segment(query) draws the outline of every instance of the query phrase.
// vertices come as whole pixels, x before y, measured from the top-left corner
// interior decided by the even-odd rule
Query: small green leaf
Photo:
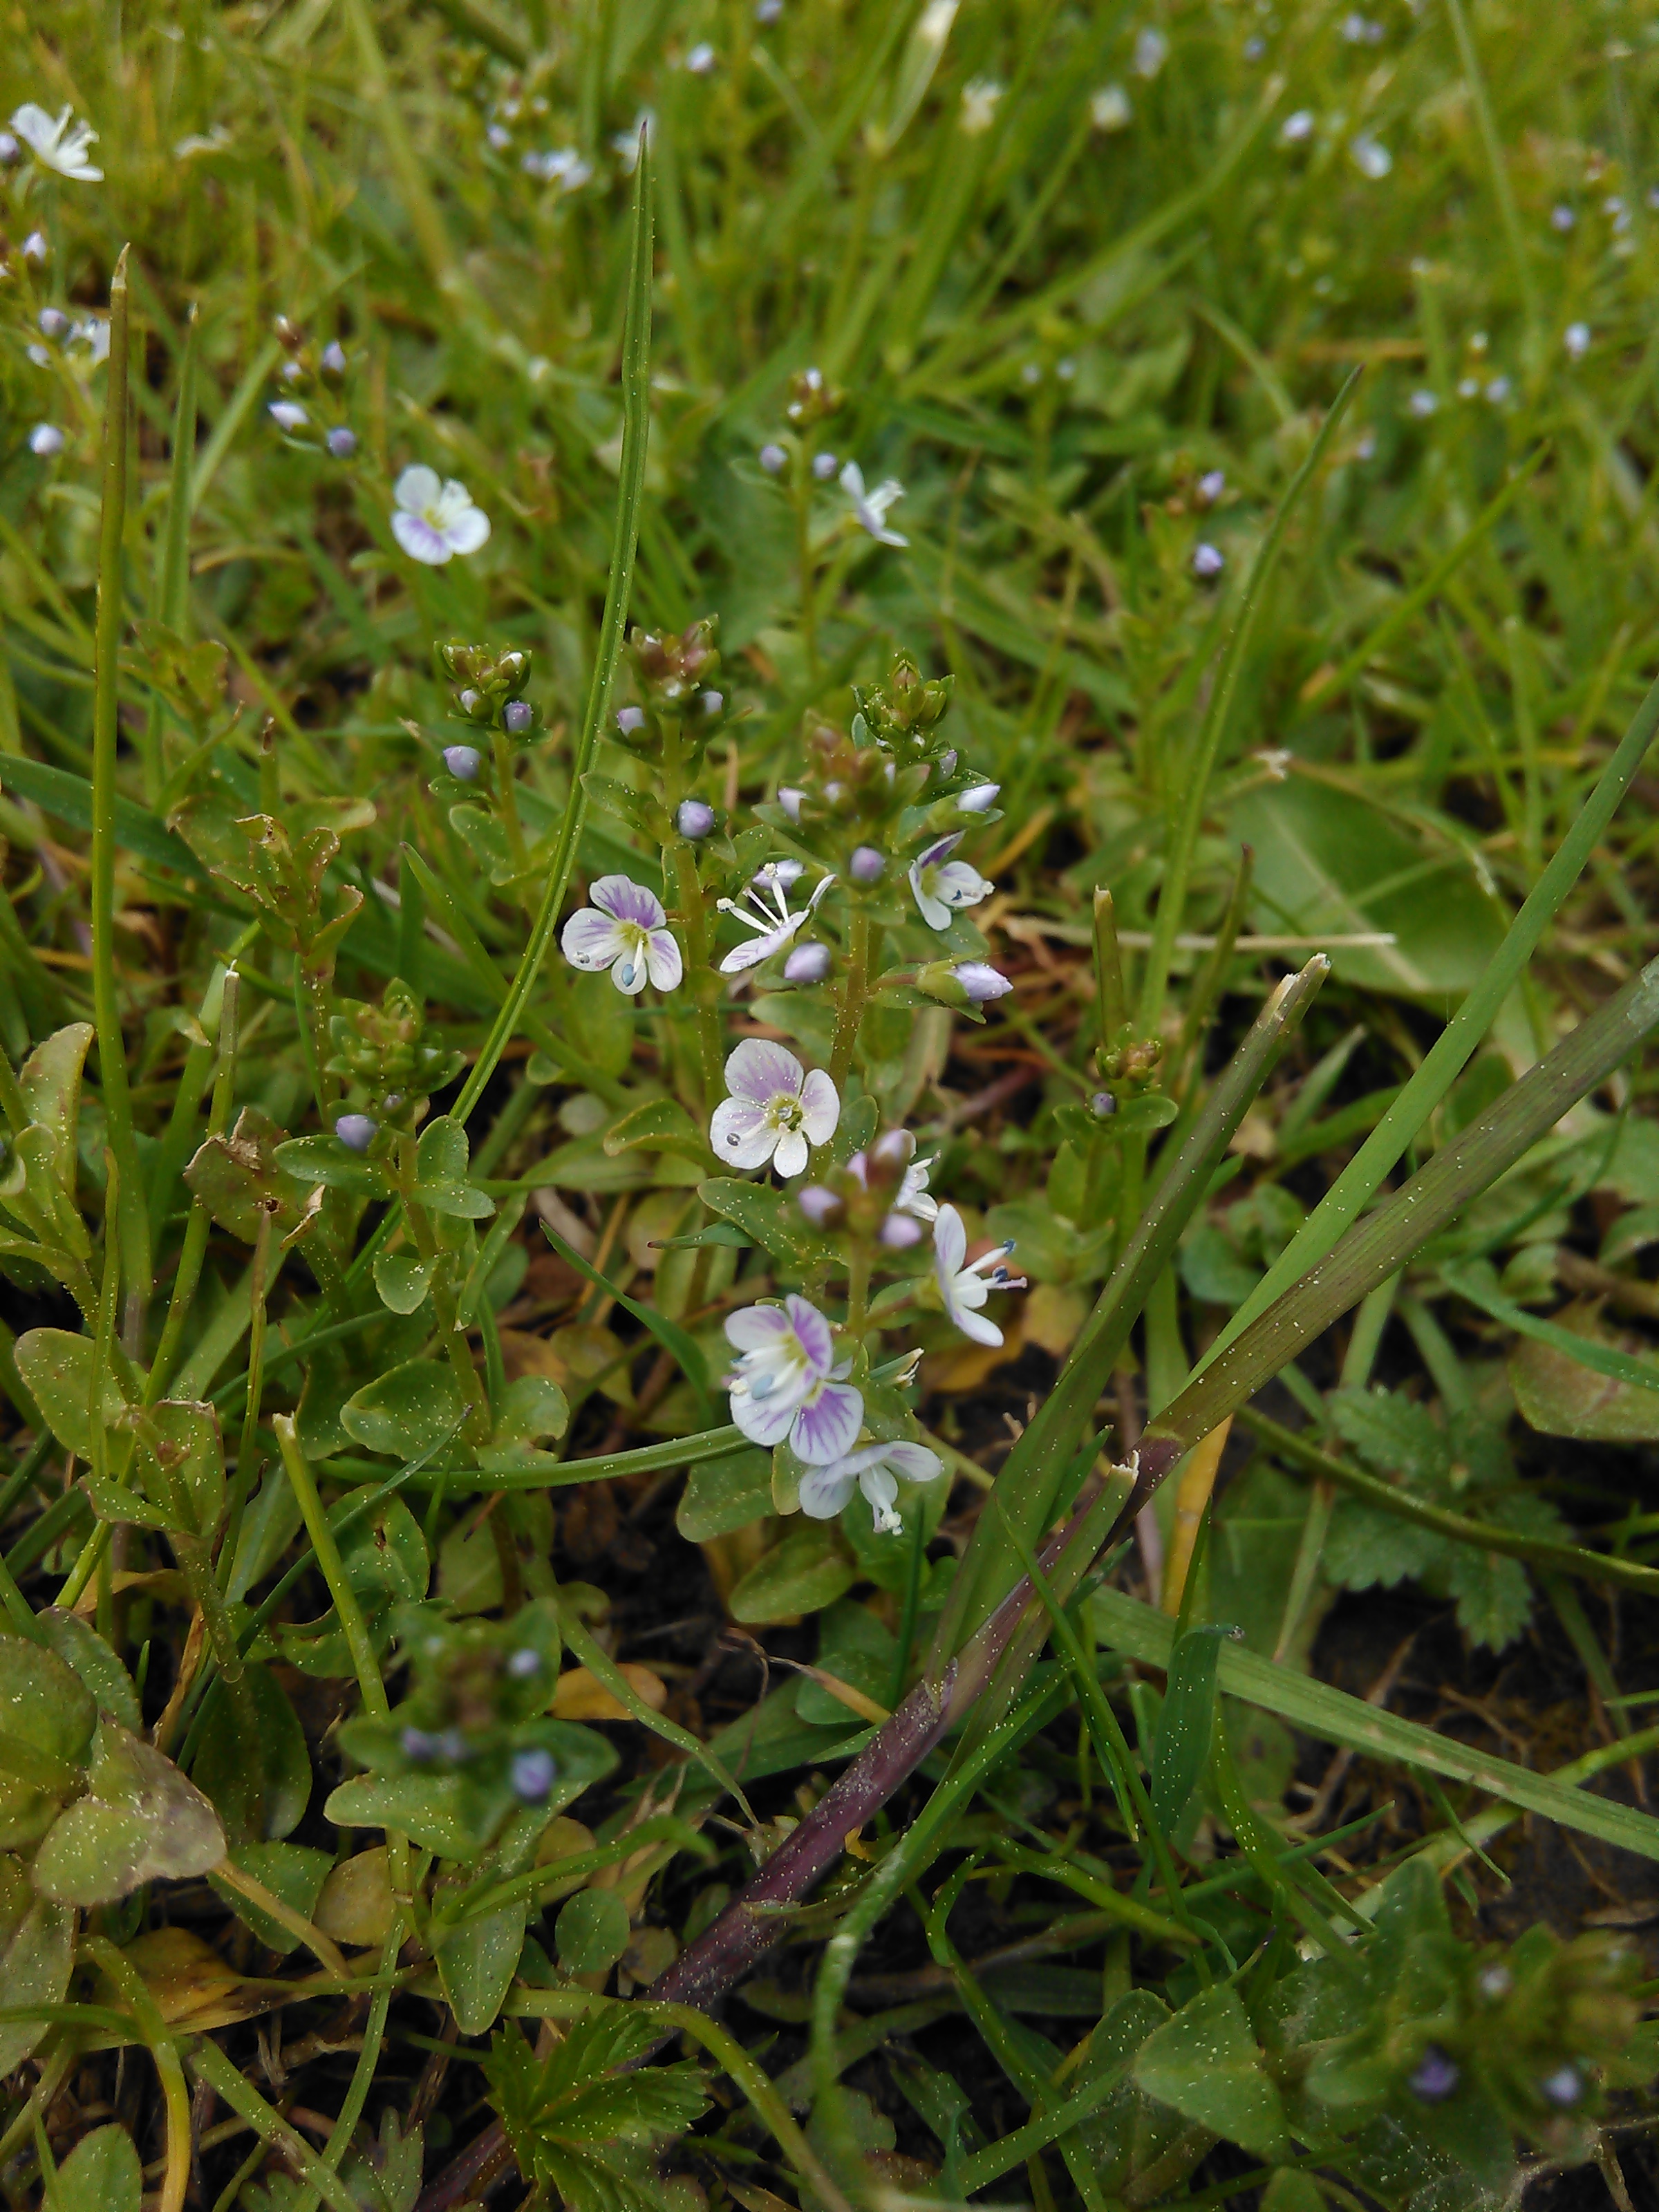
[[[289,1140],[276,1146],[274,1157],[283,1172],[308,1190],[319,1184],[361,1196],[389,1198],[394,1194],[389,1176],[380,1164],[361,1158],[332,1135],[318,1135]]]
[[[720,1459],[702,1462],[692,1468],[675,1516],[679,1534],[699,1543],[750,1525],[773,1510],[770,1455],[759,1449],[741,1449]]]
[[[143,1727],[139,1700],[131,1675],[112,1645],[88,1623],[66,1610],[48,1607],[35,1617],[49,1647],[73,1669],[101,1710],[136,1733]]]
[[[228,1697],[217,1696],[208,1711],[191,1771],[195,1783],[226,1816],[236,1814],[249,1802],[250,1784],[257,1778],[261,1793],[262,1820],[260,1841],[286,1837],[304,1816],[312,1794],[313,1775],[304,1730],[285,1692],[268,1667],[252,1664],[246,1674],[260,1724],[257,1741],[246,1742]]]
[[[144,1881],[199,1875],[219,1863],[226,1851],[223,1832],[210,1802],[165,1756],[138,1736],[106,1717],[100,1720],[88,1778],[88,1795],[68,1808],[53,1825],[35,1857],[33,1872],[37,1890],[64,1903],[87,1905],[112,1902]]]
[[[18,1338],[14,1352],[19,1373],[59,1443],[82,1459],[90,1460],[92,1438],[88,1420],[96,1349],[93,1338],[45,1328],[29,1330]],[[106,1429],[119,1420],[126,1407],[115,1376],[106,1370],[101,1378],[99,1406]]]
[[[128,2131],[116,2124],[107,2124],[83,2137],[58,2170],[51,2200],[51,2212],[139,2212],[143,2179],[138,2155]]]
[[[1234,1635],[1231,1628],[1207,1625],[1190,1628],[1178,1637],[1172,1650],[1161,1714],[1150,1760],[1151,1803],[1154,1818],[1166,1836],[1176,1832],[1209,1761],[1217,1704],[1217,1669],[1221,1644]]]
[[[272,1840],[237,1844],[226,1854],[228,1862],[258,1882],[302,1917],[313,1918],[324,1883],[335,1863],[329,1852],[283,1841]],[[211,1872],[208,1882],[226,1905],[252,1929],[260,1942],[284,1957],[295,1949],[301,1939]]]
[[[526,1374],[509,1384],[498,1411],[491,1439],[492,1447],[498,1449],[563,1435],[570,1413],[564,1393],[550,1377]]]
[[[57,1652],[13,1634],[0,1638],[0,1733],[77,1773],[89,1761],[97,1723],[96,1704],[78,1674]],[[0,1770],[0,1849],[27,1846],[45,1834],[57,1814],[61,1796],[43,1783]]]
[[[450,1436],[459,1432],[466,1409],[459,1382],[448,1365],[429,1359],[415,1359],[389,1370],[354,1394],[341,1410],[341,1421],[349,1436],[367,1449],[407,1461],[428,1453]]]
[[[558,1913],[555,1933],[559,1964],[570,1974],[605,1972],[621,1958],[630,1937],[630,1921],[626,1905],[617,1890],[587,1888],[568,1899]]]
[[[711,1211],[732,1222],[748,1239],[778,1258],[799,1267],[809,1264],[819,1249],[793,1202],[782,1192],[731,1177],[707,1179],[697,1185],[698,1194]]]
[[[1144,2093],[1260,2157],[1280,2156],[1288,2147],[1284,2113],[1278,2088],[1267,2073],[1241,1997],[1231,1985],[1220,1984],[1199,1992],[1142,2044],[1133,2064],[1133,2078]]]
[[[426,1300],[437,1267],[436,1260],[422,1260],[412,1254],[394,1254],[382,1250],[375,1255],[373,1270],[374,1285],[384,1305],[402,1316],[415,1313]]]
[[[708,1140],[683,1105],[672,1098],[662,1097],[645,1101],[620,1119],[605,1133],[602,1141],[605,1155],[615,1158],[631,1149],[676,1151],[700,1161],[708,1156]]]
[[[528,1904],[520,1900],[489,1913],[474,1916],[439,1940],[434,1955],[441,1983],[461,2034],[471,2036],[484,2033],[495,2024],[519,1966],[527,1921]]]
[[[823,1609],[842,1595],[854,1581],[854,1567],[837,1542],[831,1523],[807,1522],[795,1528],[741,1579],[731,1594],[730,1607],[734,1620],[749,1624],[775,1623]]]
[[[255,1243],[265,1218],[290,1218],[298,1208],[298,1195],[292,1177],[278,1164],[277,1150],[288,1134],[255,1106],[243,1109],[230,1134],[208,1138],[184,1170],[184,1180],[218,1225],[246,1243]]]

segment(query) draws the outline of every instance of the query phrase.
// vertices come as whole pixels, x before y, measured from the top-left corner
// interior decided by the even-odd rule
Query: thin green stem
[[[846,974],[841,996],[832,1046],[830,1075],[839,1089],[843,1085],[852,1067],[858,1035],[866,1003],[871,965],[878,936],[865,900],[856,897],[853,902],[848,931]]]

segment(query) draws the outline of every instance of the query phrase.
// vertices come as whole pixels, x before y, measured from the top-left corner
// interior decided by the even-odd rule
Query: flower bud
[[[879,1242],[887,1249],[896,1250],[908,1249],[921,1241],[924,1232],[923,1224],[908,1213],[894,1212],[888,1214],[883,1223],[879,1234]]]
[[[785,447],[775,442],[769,442],[760,448],[757,457],[759,465],[767,474],[775,476],[781,472],[787,464],[788,453]]]
[[[340,426],[331,429],[325,436],[325,444],[329,453],[334,458],[342,459],[350,458],[357,451],[358,441],[356,435],[349,428]]]
[[[803,790],[796,787],[781,787],[777,793],[777,800],[792,824],[798,824],[800,819],[802,807],[807,793]]]
[[[506,704],[502,717],[503,726],[507,734],[515,737],[524,736],[534,726],[535,709],[527,701],[514,700]]]
[[[0,165],[9,167],[16,163],[20,157],[21,149],[18,140],[11,131],[0,131]]]
[[[369,1115],[360,1113],[347,1113],[338,1117],[335,1123],[335,1135],[349,1150],[360,1154],[366,1152],[376,1135],[378,1125]]]
[[[1565,2063],[1539,2081],[1539,2089],[1547,2101],[1559,2110],[1571,2110],[1583,2099],[1585,2087],[1583,2078],[1577,2068],[1569,2063]]]
[[[970,1003],[977,1005],[999,999],[1012,991],[1015,987],[1011,980],[988,963],[978,962],[957,963],[953,970],[956,980],[966,994]]]
[[[842,1200],[836,1193],[823,1187],[815,1185],[807,1187],[798,1194],[797,1201],[799,1209],[813,1227],[822,1229],[833,1220],[842,1209]]]
[[[1461,2079],[1461,2070],[1455,2061],[1439,2045],[1429,2045],[1419,2063],[1409,2078],[1408,2085],[1413,2094],[1420,2100],[1426,2103],[1443,2102],[1455,2092]]]
[[[299,361],[291,359],[282,366],[279,374],[282,381],[291,386],[301,383],[305,380],[307,374],[304,365]]]
[[[483,756],[478,749],[466,744],[455,744],[444,748],[442,757],[449,773],[461,781],[469,782],[476,779],[483,764]]]
[[[64,451],[65,441],[64,432],[51,423],[42,422],[36,425],[29,434],[28,443],[31,452],[41,459],[54,458]]]
[[[331,378],[343,378],[347,369],[347,357],[339,341],[332,341],[323,349],[319,358],[320,369]]]
[[[988,811],[994,804],[1001,787],[999,783],[985,783],[975,786],[957,795],[957,805],[961,811],[972,815]]]
[[[1102,1091],[1094,1094],[1090,1101],[1091,1109],[1097,1118],[1103,1120],[1114,1115],[1117,1109],[1117,1102],[1112,1092]]]
[[[955,748],[949,748],[939,757],[939,766],[940,774],[945,776],[953,774],[957,764],[958,754]]]
[[[505,1670],[510,1678],[519,1680],[532,1679],[539,1672],[542,1663],[541,1655],[532,1648],[524,1647],[511,1654],[505,1663]]]
[[[837,456],[831,453],[824,452],[815,456],[811,464],[811,474],[819,482],[828,481],[835,476],[837,467]]]
[[[854,882],[865,885],[871,885],[879,881],[884,872],[886,864],[885,856],[876,848],[867,845],[860,845],[852,854],[848,866],[848,875]]]
[[[627,706],[617,710],[615,718],[617,729],[627,735],[643,730],[646,718],[643,710],[636,706]]]
[[[823,981],[831,971],[831,956],[829,947],[820,942],[814,941],[797,945],[789,953],[784,965],[784,978],[792,983],[813,984]]]
[[[699,841],[709,836],[716,825],[716,812],[706,801],[690,797],[680,803],[676,814],[676,826],[680,835],[690,840]]]
[[[310,419],[306,408],[298,402],[281,400],[269,403],[268,412],[282,430],[292,433],[306,426]]]
[[[36,265],[43,265],[50,257],[50,244],[45,234],[38,229],[27,235],[21,250],[25,261]]]
[[[1200,501],[1206,507],[1212,507],[1221,498],[1225,489],[1226,478],[1224,471],[1218,468],[1206,472],[1198,478],[1196,491]]]
[[[510,1777],[514,1794],[526,1804],[541,1803],[550,1796],[557,1773],[556,1765],[551,1753],[544,1748],[535,1747],[517,1753],[511,1762]]]
[[[1201,580],[1211,580],[1220,574],[1224,566],[1224,556],[1218,548],[1207,542],[1202,542],[1194,549],[1191,563],[1193,574]]]
[[[478,710],[484,703],[482,694],[476,689],[470,686],[462,690],[458,696],[457,702],[462,713],[471,719],[476,719]]]
[[[413,1726],[407,1726],[403,1731],[400,1741],[400,1747],[404,1757],[413,1764],[425,1764],[435,1757],[440,1747],[438,1739],[428,1732]]]
[[[706,690],[699,695],[698,702],[705,716],[712,719],[722,711],[725,703],[723,693],[714,690]]]
[[[56,341],[63,337],[70,328],[70,317],[59,308],[49,307],[40,310],[38,319],[39,327],[43,336],[51,340]]]

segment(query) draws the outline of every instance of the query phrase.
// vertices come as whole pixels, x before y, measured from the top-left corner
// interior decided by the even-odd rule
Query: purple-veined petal
[[[422,513],[431,508],[440,499],[441,492],[441,480],[434,471],[424,464],[412,464],[401,472],[393,487],[394,501],[398,507],[411,513]]]
[[[728,1341],[739,1352],[771,1346],[778,1339],[790,1334],[794,1327],[790,1316],[784,1307],[759,1304],[735,1310],[725,1322],[725,1333]]]
[[[978,903],[994,890],[994,886],[981,875],[976,868],[966,862],[951,861],[936,870],[933,889],[937,894],[951,908],[959,908]]]
[[[765,1107],[781,1095],[800,1096],[805,1078],[802,1063],[783,1046],[763,1040],[748,1037],[741,1042],[726,1060],[725,1079],[732,1098],[746,1101],[757,1107]]]
[[[855,1478],[848,1462],[842,1459],[821,1467],[811,1467],[800,1476],[799,1492],[800,1509],[806,1516],[824,1521],[837,1516],[852,1496]]]
[[[749,1441],[770,1449],[787,1437],[797,1417],[799,1401],[787,1393],[780,1393],[763,1400],[756,1400],[740,1385],[730,1392],[730,1407],[734,1424]]]
[[[813,1146],[826,1144],[834,1134],[839,1121],[840,1102],[836,1085],[827,1072],[816,1069],[807,1073],[800,1092],[805,1133]]]
[[[919,868],[936,866],[944,862],[962,842],[965,832],[957,831],[945,835],[927,848],[918,855],[915,866]]]
[[[810,1151],[805,1137],[799,1129],[785,1129],[778,1136],[772,1162],[776,1172],[787,1180],[803,1173],[809,1163]]]
[[[905,1441],[890,1443],[883,1449],[885,1463],[911,1482],[926,1483],[935,1480],[942,1470],[943,1462],[938,1454],[924,1445]]]
[[[729,1098],[718,1106],[711,1118],[710,1136],[717,1157],[732,1165],[746,1170],[763,1168],[772,1156],[776,1142],[776,1133],[762,1109],[743,1099]]]
[[[828,1321],[813,1305],[793,1292],[786,1299],[786,1308],[796,1336],[816,1376],[823,1377],[830,1374],[834,1355],[833,1332]]]
[[[438,566],[448,562],[453,550],[447,538],[421,515],[398,509],[391,517],[392,528],[400,547],[411,558],[425,565]]]
[[[609,966],[627,951],[626,940],[613,919],[592,908],[584,908],[573,914],[565,923],[561,937],[561,947],[567,962],[577,968],[589,972]]]
[[[863,1395],[851,1385],[826,1382],[817,1384],[796,1413],[791,1436],[792,1446],[799,1458],[811,1465],[825,1464],[847,1455],[855,1441],[863,1416]]]
[[[662,928],[667,917],[660,902],[649,889],[619,873],[599,878],[591,884],[589,896],[593,906],[621,921],[648,931]]]
[[[672,935],[666,928],[650,931],[647,938],[646,957],[649,981],[660,992],[668,993],[678,988],[683,979],[684,965],[679,946]]]

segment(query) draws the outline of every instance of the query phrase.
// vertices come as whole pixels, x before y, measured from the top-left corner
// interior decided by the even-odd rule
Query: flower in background
[[[964,833],[957,831],[938,840],[919,855],[908,872],[910,885],[923,921],[936,932],[949,928],[954,912],[976,905],[996,888],[970,864],[949,859]]]
[[[618,873],[598,878],[590,887],[591,905],[570,915],[561,934],[561,947],[568,963],[588,973],[609,967],[616,988],[630,994],[638,992],[647,980],[661,992],[673,991],[683,979],[683,960],[678,943],[666,927],[666,914],[655,893]]]
[[[391,519],[393,533],[404,553],[425,565],[445,565],[454,555],[469,555],[481,549],[490,535],[489,520],[474,503],[465,487],[455,479],[441,482],[432,468],[418,463],[404,469],[392,489],[396,506]]]
[[[1133,64],[1135,73],[1150,81],[1159,74],[1168,56],[1169,42],[1164,33],[1154,27],[1146,27],[1138,33],[1133,50]]]
[[[1006,87],[993,80],[975,77],[962,88],[959,126],[964,136],[974,137],[982,135],[991,128],[998,104],[1003,97]]]
[[[269,403],[268,411],[279,428],[290,434],[306,427],[309,421],[307,410],[301,402],[288,400],[278,400]]]
[[[836,1517],[848,1503],[856,1484],[871,1506],[877,1532],[901,1534],[902,1522],[895,1510],[897,1475],[917,1483],[932,1482],[943,1469],[939,1455],[923,1445],[900,1441],[868,1445],[824,1465],[813,1467],[802,1477],[799,1486],[800,1508],[807,1516],[821,1520]]]
[[[887,479],[867,494],[861,470],[856,462],[849,460],[842,468],[839,478],[841,488],[849,501],[854,520],[879,544],[898,548],[908,546],[908,538],[886,526],[886,514],[894,503],[904,495],[904,487],[895,479]]]
[[[792,915],[787,903],[787,890],[801,872],[799,863],[771,863],[759,871],[744,895],[748,908],[724,897],[717,902],[719,909],[730,915],[757,935],[730,952],[719,963],[721,973],[735,974],[757,965],[791,943],[836,878],[827,873],[814,888],[805,906]]]
[[[799,1060],[782,1046],[750,1037],[739,1043],[726,1062],[725,1076],[730,1095],[714,1109],[710,1126],[710,1139],[719,1158],[746,1170],[764,1167],[769,1160],[785,1178],[800,1174],[808,1164],[809,1147],[829,1142],[839,1121],[840,1099],[832,1079],[821,1070],[805,1071]]]
[[[107,361],[111,341],[111,325],[108,316],[90,316],[78,319],[72,325],[66,343],[69,347],[85,346],[88,354],[88,368],[94,368]]]
[[[1025,1279],[1011,1276],[1003,1262],[1015,1248],[1012,1242],[997,1246],[976,1261],[967,1263],[967,1235],[958,1212],[946,1204],[939,1208],[934,1230],[936,1279],[945,1311],[956,1326],[972,1340],[988,1346],[1000,1346],[1004,1340],[1002,1330],[982,1314],[990,1290],[1025,1288]]]
[[[734,1423],[750,1441],[769,1449],[787,1439],[798,1458],[811,1466],[830,1465],[848,1456],[854,1444],[863,1417],[862,1394],[842,1380],[851,1361],[836,1364],[831,1324],[806,1300],[791,1293],[781,1306],[759,1304],[735,1311],[726,1322],[726,1338],[738,1355],[726,1381]]]
[[[46,459],[55,458],[64,451],[65,444],[64,434],[58,427],[47,422],[40,422],[30,432],[27,442],[31,452],[39,458]]]
[[[1098,89],[1091,95],[1089,105],[1090,121],[1094,129],[1105,134],[1112,134],[1126,129],[1133,119],[1132,104],[1124,88],[1118,83],[1109,83]]]
[[[88,152],[99,136],[89,125],[72,119],[72,109],[65,105],[55,120],[34,102],[20,105],[10,118],[11,128],[40,165],[72,181],[100,182],[105,173],[88,161]]]

